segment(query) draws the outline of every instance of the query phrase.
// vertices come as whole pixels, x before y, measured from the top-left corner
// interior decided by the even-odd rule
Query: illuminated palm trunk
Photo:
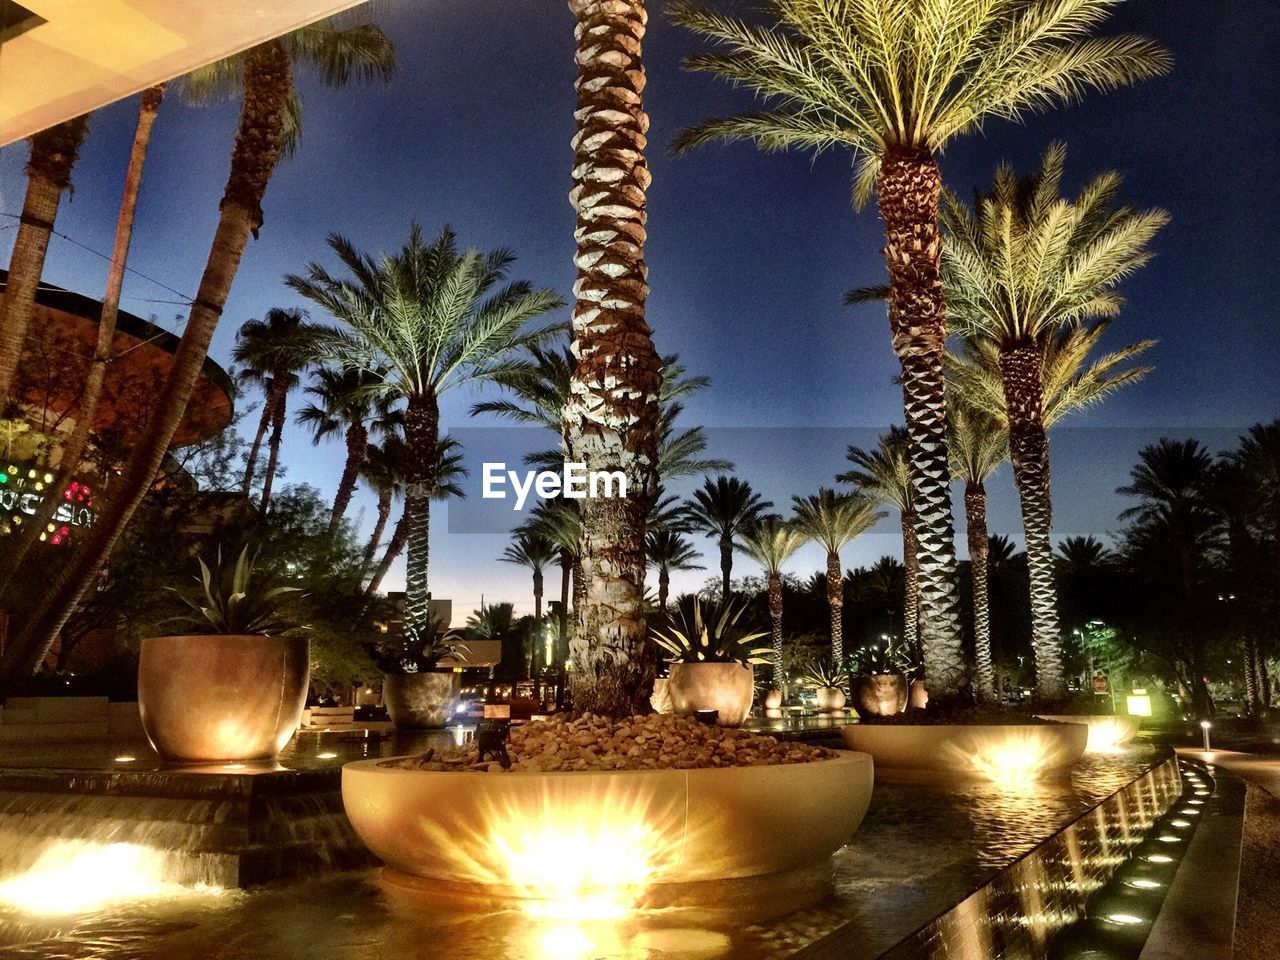
[[[827,553],[826,576],[826,592],[829,609],[832,658],[837,668],[842,667],[844,662],[843,641],[843,585],[840,558],[837,552],[831,551]]]
[[[409,528],[406,502],[406,507],[398,521],[391,538],[380,562],[365,590],[365,597],[371,596],[378,591],[393,562],[404,551],[409,535]]]
[[[368,442],[368,433],[362,422],[356,420],[348,424],[345,436],[347,454],[342,475],[336,492],[329,524],[330,534],[336,531],[344,515],[356,487],[359,473],[364,461]]]
[[[771,642],[773,650],[773,688],[782,691],[786,679],[783,664],[783,595],[781,574],[777,571],[770,571],[768,575],[768,605],[771,627]]]
[[[4,669],[34,673],[83,594],[95,580],[119,536],[152,485],[183,416],[251,233],[255,236],[262,223],[261,201],[280,155],[286,111],[293,89],[290,60],[278,42],[272,41],[249,50],[245,59],[243,100],[229,176],[206,266],[172,365],[149,418],[120,475],[114,479],[106,503],[95,524],[5,652]]]
[[[990,639],[989,584],[989,542],[986,518],[986,496],[984,484],[976,480],[968,480],[965,486],[964,497],[972,589],[973,623],[975,642],[976,685],[979,698],[990,701],[995,698],[994,675]]]
[[[62,123],[34,135],[31,139],[30,156],[27,165],[28,183],[10,260],[5,292],[0,299],[0,406],[8,401],[34,309],[37,288],[41,279],[47,248],[63,191],[69,186],[71,173],[88,126],[88,115]]]
[[[918,549],[914,522],[914,514],[910,511],[902,511],[901,516],[903,543],[904,569],[903,619],[904,629],[904,641],[917,663],[921,661],[919,625]]]
[[[582,500],[580,563],[584,594],[572,643],[574,708],[614,717],[645,711],[654,666],[646,650],[643,599],[645,568],[645,516],[655,482],[660,364],[643,311],[648,290],[644,257],[646,188],[651,180],[644,154],[648,124],[642,101],[645,76],[640,53],[647,17],[642,0],[569,0],[576,19],[577,104],[572,200],[577,215],[575,305],[572,321],[576,364],[564,413],[569,456],[590,471],[622,471],[628,480],[626,498]]]
[[[930,693],[936,698],[957,694],[967,683],[955,576],[956,564],[946,433],[942,352],[946,334],[946,315],[940,272],[941,243],[938,226],[939,173],[934,159],[926,152],[890,151],[884,156],[877,183],[880,210],[886,229],[885,255],[889,274],[889,316],[893,345],[901,366],[918,555],[920,637],[925,675]]]
[[[1019,493],[1030,582],[1033,642],[1038,694],[1045,698],[1060,698],[1066,695],[1052,544],[1050,538],[1051,524],[1050,469],[1047,437],[1043,421],[1043,393],[1040,350],[1030,342],[1013,345],[1001,351],[1000,362],[1009,428],[1010,455],[1016,487]]]
[[[405,468],[405,517],[407,533],[405,634],[413,642],[427,635],[433,628],[430,615],[429,558],[430,511],[431,495],[435,488],[439,426],[438,401],[434,395],[414,395],[409,398],[405,414],[406,461]]]

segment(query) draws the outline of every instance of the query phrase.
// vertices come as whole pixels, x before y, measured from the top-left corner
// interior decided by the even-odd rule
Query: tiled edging
[[[1157,765],[993,877],[991,881],[881,955],[882,960],[1044,960],[1050,956],[1054,935],[1085,916],[1089,896],[1106,884],[1132,848],[1141,842],[1149,829],[1176,801],[1183,790],[1177,763],[1172,757]]]

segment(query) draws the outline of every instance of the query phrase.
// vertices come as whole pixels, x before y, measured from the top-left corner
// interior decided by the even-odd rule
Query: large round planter
[[[838,687],[818,687],[815,696],[816,707],[821,712],[828,713],[842,711],[847,703],[847,699],[843,690]]]
[[[864,723],[842,727],[840,731],[847,747],[873,755],[877,770],[945,772],[965,776],[988,776],[1002,772],[1019,779],[1032,776],[1038,771],[1069,765],[1084,755],[1088,739],[1088,726],[1078,723],[1056,723],[1013,725],[887,724]]]
[[[768,910],[782,889],[806,901],[821,885],[795,889],[796,876],[830,878],[830,855],[851,840],[866,812],[874,780],[870,757],[840,750],[833,759],[789,765],[677,770],[482,773],[425,771],[387,766],[388,761],[374,760],[349,763],[342,770],[342,797],[349,821],[370,849],[394,872],[390,879],[419,878],[438,891],[443,883],[490,898],[555,899],[558,877],[575,884],[568,893],[584,894],[577,881],[605,889],[630,883],[642,905],[684,906],[742,896],[745,887],[759,891]]]
[[[1140,718],[1126,715],[1039,715],[1044,719],[1065,723],[1084,723],[1089,729],[1087,751],[1092,752],[1103,752],[1115,749],[1131,741],[1139,732]]]
[[[914,709],[923,709],[927,707],[929,696],[924,681],[920,680],[912,680],[909,685],[908,704],[909,708]]]
[[[212,762],[268,759],[277,755],[299,726],[309,684],[309,642],[306,638],[227,635],[151,637],[142,640],[138,672],[138,697],[142,726],[155,751],[166,760],[177,762]]]
[[[770,689],[765,694],[763,700],[763,704],[766,710],[777,710],[781,708],[783,701],[783,692],[778,689]]]
[[[736,662],[720,663],[677,663],[670,664],[668,687],[675,715],[686,716],[702,710],[717,710],[719,726],[734,727],[740,726],[748,716],[754,699],[754,679],[752,666]]]
[[[384,675],[383,698],[393,725],[399,730],[427,730],[444,728],[452,717],[460,689],[461,679],[459,674],[452,672],[425,671],[416,673]]]
[[[889,716],[902,712],[906,707],[908,700],[908,682],[906,676],[901,674],[872,674],[852,677],[851,684],[853,706],[860,716]]]

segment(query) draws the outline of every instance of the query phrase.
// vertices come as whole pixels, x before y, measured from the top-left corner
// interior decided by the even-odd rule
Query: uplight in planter
[[[1024,731],[1005,733],[980,744],[975,752],[969,755],[968,760],[973,769],[1004,789],[1023,789],[1033,784],[1042,772],[1055,764],[1057,746],[1032,726]]]

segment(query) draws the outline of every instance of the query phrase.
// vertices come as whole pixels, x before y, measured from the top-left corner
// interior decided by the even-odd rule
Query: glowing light
[[[246,764],[242,763],[229,763],[223,765],[223,769],[228,770],[238,770],[245,769]]]
[[[72,914],[88,912],[110,902],[194,892],[164,879],[164,855],[162,851],[127,843],[100,844],[83,841],[59,841],[43,853],[29,871],[0,883],[0,902],[35,914]],[[212,892],[215,888],[197,888],[197,892]]]
[[[1209,796],[1211,791],[1202,789],[1194,791],[1196,796]]]
[[[1143,878],[1133,879],[1125,882],[1129,885],[1136,888],[1147,889],[1157,888],[1163,885],[1156,881]]]
[[[1127,710],[1130,716],[1148,717],[1152,716],[1151,699],[1143,689],[1136,689],[1126,697]]]
[[[1109,914],[1104,918],[1109,922],[1122,925],[1130,925],[1139,924],[1144,922],[1143,918],[1130,914],[1117,913],[1113,914]]]
[[[1145,859],[1153,863],[1159,863],[1164,864],[1173,862],[1173,858],[1162,854],[1153,854],[1146,857]]]
[[[1180,811],[1180,813],[1185,816],[1194,815],[1198,815],[1202,812],[1200,810],[1193,808],[1186,808]]]
[[[318,759],[337,759],[338,754],[334,752],[322,752],[317,755]]]
[[[1088,731],[1087,751],[1093,753],[1108,753],[1119,752],[1122,748],[1122,744],[1132,737],[1133,731],[1123,718],[1111,716],[1090,717],[1087,722]]]
[[[1192,799],[1187,801],[1190,805],[1203,805],[1204,801],[1201,799]]]
[[[1181,838],[1174,835],[1165,834],[1158,837],[1157,839],[1162,842],[1173,843],[1181,842]]]
[[[1042,771],[1052,766],[1056,757],[1057,747],[1049,738],[1033,728],[1013,734],[1004,735],[978,746],[976,752],[965,757],[973,769],[1004,789],[1021,790],[1032,785]]]
[[[135,762],[136,758],[134,756],[126,755],[122,755],[114,758],[114,762],[119,763],[126,763]]]
[[[1183,828],[1190,827],[1191,823],[1189,821],[1180,819],[1171,821],[1171,825],[1175,827]]]

